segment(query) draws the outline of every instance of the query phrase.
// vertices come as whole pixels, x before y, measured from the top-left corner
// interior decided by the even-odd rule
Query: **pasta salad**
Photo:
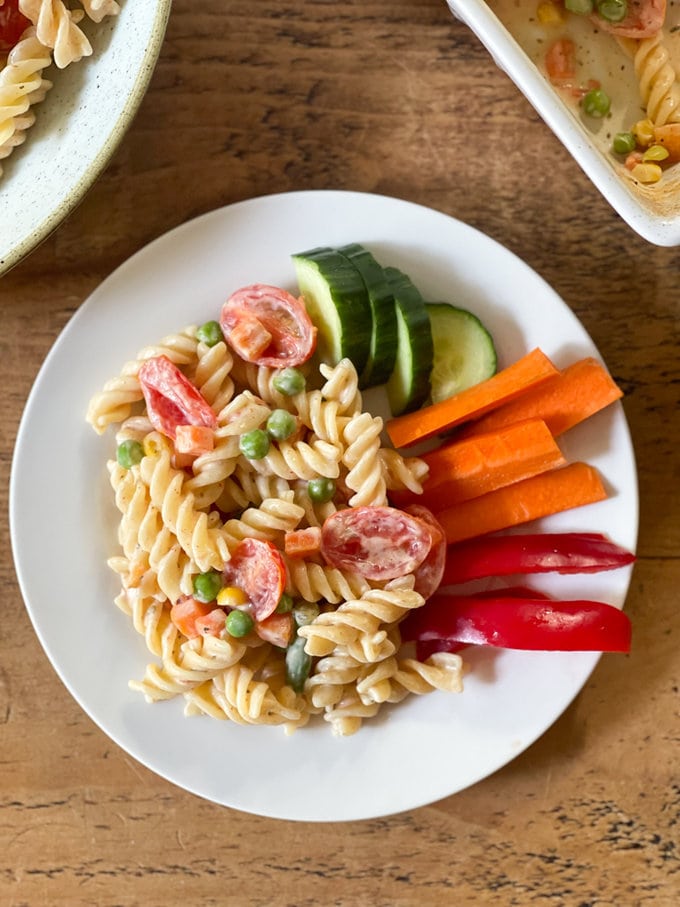
[[[389,507],[391,491],[421,492],[428,466],[418,457],[405,457],[381,442],[383,419],[364,410],[357,370],[347,357],[332,365],[313,357],[318,333],[301,302],[279,288],[256,285],[234,293],[223,308],[220,320],[190,327],[140,351],[92,400],[86,417],[97,432],[116,428],[116,455],[107,465],[119,515],[120,551],[108,561],[122,583],[115,603],[126,613],[156,659],[131,686],[152,702],[181,696],[187,715],[202,714],[246,724],[282,725],[289,732],[321,714],[336,735],[351,735],[385,703],[398,703],[410,694],[462,690],[463,659],[455,652],[436,652],[421,661],[403,651],[397,625],[411,609],[420,607],[439,584],[446,542],[430,512]]]
[[[105,17],[118,15],[120,7],[116,0],[79,0],[73,3],[62,0],[0,0],[0,161],[7,158],[15,148],[25,142],[27,130],[35,123],[34,107],[43,101],[52,84],[44,75],[53,62],[61,70],[92,54],[92,46],[80,24],[85,18],[99,24]]]

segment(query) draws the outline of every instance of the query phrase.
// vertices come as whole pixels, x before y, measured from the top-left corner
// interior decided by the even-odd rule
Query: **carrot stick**
[[[495,430],[510,423],[531,418],[539,418],[544,420],[555,437],[622,397],[622,392],[605,369],[596,359],[588,357],[577,361],[563,370],[559,374],[528,390],[518,398],[505,404],[468,426],[461,429],[460,437],[466,437]]]
[[[466,421],[478,417],[523,393],[529,388],[559,373],[557,369],[540,349],[535,349],[490,378],[449,398],[414,412],[391,419],[386,424],[387,431],[395,447],[405,447],[434,436]]]
[[[549,471],[464,502],[436,513],[437,518],[443,528],[449,544],[508,528],[563,511],[605,499],[607,494],[599,474],[596,469],[585,463],[578,462],[559,469]]]
[[[499,430],[461,441],[454,441],[422,456],[430,470],[421,496],[407,492],[396,492],[390,496],[397,506],[418,502],[434,510],[441,510],[459,502],[482,495],[514,482],[523,480],[539,473],[565,465],[566,461],[552,435],[543,421],[535,419],[510,425]]]

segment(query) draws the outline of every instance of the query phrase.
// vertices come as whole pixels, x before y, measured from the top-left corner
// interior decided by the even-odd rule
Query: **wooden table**
[[[641,506],[639,555],[626,608],[635,625],[631,657],[604,657],[576,701],[542,738],[501,771],[453,797],[412,812],[363,822],[313,825],[255,817],[212,805],[166,783],[128,757],[91,722],[57,679],[30,625],[14,575],[8,529],[3,520],[0,562],[3,610],[0,650],[0,902],[9,906],[293,905],[542,904],[588,907],[669,906],[680,901],[680,807],[678,661],[680,562],[680,396],[678,251],[649,246],[619,219],[471,33],[451,16],[443,0],[356,0],[345,4],[308,0],[176,0],[160,60],[140,113],[107,170],[72,216],[41,247],[0,280],[2,371],[1,461],[4,503],[14,440],[25,399],[46,353],[72,314],[106,275],[140,247],[179,223],[221,205],[261,194],[308,188],[338,188],[384,193],[432,206],[479,228],[521,256],[551,284],[584,323],[626,394],[624,403],[638,458]]]

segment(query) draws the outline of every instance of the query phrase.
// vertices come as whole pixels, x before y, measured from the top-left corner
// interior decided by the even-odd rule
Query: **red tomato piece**
[[[197,389],[169,358],[162,355],[145,360],[140,368],[138,376],[151,423],[158,431],[174,440],[177,427],[181,425],[196,425],[214,429],[218,426],[215,413]]]
[[[432,532],[424,522],[399,509],[387,506],[365,506],[340,510],[326,519],[322,528],[321,550],[325,559],[333,566],[355,572],[369,579],[380,580],[393,579],[413,572],[428,556],[432,542]]]
[[[284,591],[286,580],[286,568],[280,552],[271,542],[249,538],[241,541],[236,547],[229,562],[225,566],[223,573],[228,584],[240,588],[246,595],[250,603],[254,620],[261,622],[275,612]]]
[[[256,284],[236,290],[223,305],[220,317],[220,324],[226,340],[231,344],[232,332],[237,331],[236,339],[243,349],[235,351],[248,361],[261,365],[275,368],[292,367],[302,364],[310,358],[316,346],[317,330],[312,322],[301,298],[296,298],[281,288],[260,284]],[[265,336],[262,330],[272,336],[266,348],[257,350],[250,354],[247,347],[238,339],[243,330],[238,328],[240,321],[250,322],[250,329],[245,333],[250,334],[253,320],[259,321],[258,335]]]
[[[18,42],[21,36],[26,29],[31,26],[30,20],[19,11],[18,4],[18,0],[5,0],[4,4],[0,6],[0,52],[4,53],[10,51]]]
[[[628,0],[628,11],[626,17],[619,22],[611,22],[595,12],[590,19],[602,30],[620,37],[626,37],[640,39],[653,36],[660,31],[664,23],[666,15],[666,0]]]
[[[425,523],[428,527],[432,535],[430,551],[424,560],[415,570],[415,590],[426,599],[433,595],[440,586],[447,558],[447,546],[445,534],[443,529],[434,515],[429,509],[418,503],[405,508],[406,512]]]

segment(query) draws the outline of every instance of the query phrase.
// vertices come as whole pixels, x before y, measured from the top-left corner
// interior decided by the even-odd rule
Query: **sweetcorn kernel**
[[[164,449],[172,454],[174,448],[169,439],[157,433],[154,433],[145,437],[142,444],[144,452],[146,456],[159,456]]]
[[[634,124],[631,130],[639,146],[646,148],[654,142],[654,125],[650,119],[643,119]]]
[[[669,150],[661,145],[655,144],[645,150],[643,154],[643,162],[660,162],[666,160],[669,156]]]
[[[238,608],[248,603],[248,598],[244,591],[238,587],[230,586],[221,588],[216,597],[217,604],[223,607]]]
[[[658,182],[662,176],[662,169],[657,163],[639,163],[631,171],[632,176],[641,183],[649,184]]]
[[[551,26],[561,25],[564,21],[564,17],[559,7],[554,3],[549,0],[544,0],[537,6],[537,18],[541,24]]]

